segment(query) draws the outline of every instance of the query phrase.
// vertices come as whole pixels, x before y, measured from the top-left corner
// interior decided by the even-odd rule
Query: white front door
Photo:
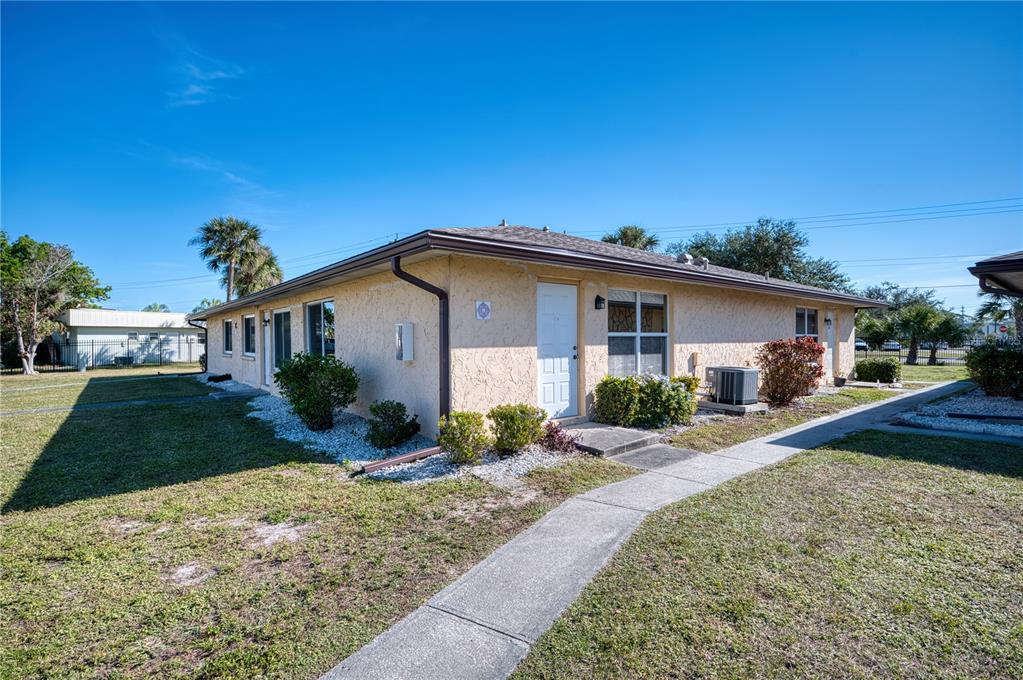
[[[577,288],[573,285],[537,283],[538,405],[547,411],[549,418],[559,418],[578,415],[577,402]]]
[[[270,386],[272,374],[272,357],[273,347],[271,331],[271,326],[269,322],[269,312],[263,312],[263,335],[262,350],[264,363],[263,384]]]

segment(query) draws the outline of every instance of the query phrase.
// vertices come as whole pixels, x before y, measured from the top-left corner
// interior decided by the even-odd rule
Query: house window
[[[609,374],[619,377],[641,373],[667,375],[667,354],[668,342],[666,311],[666,295],[660,294],[610,289],[608,295],[608,334]]]
[[[256,330],[255,317],[251,315],[243,317],[243,352],[247,355],[254,355],[256,344]]]
[[[230,319],[223,322],[223,352],[226,354],[231,354],[233,350],[233,323]]]
[[[291,354],[291,315],[289,310],[282,312],[275,312],[273,315],[273,336],[274,341],[273,368],[276,370],[284,360],[290,358]]]
[[[818,340],[818,309],[796,307],[796,326],[795,337],[811,337],[815,340]]]
[[[311,354],[330,355],[335,354],[335,324],[334,305],[333,301],[318,302],[307,306],[307,338],[308,350]]]
[[[127,339],[130,341],[137,341],[139,338],[138,332],[128,332],[127,335]]]
[[[149,340],[154,341],[160,340],[159,339],[159,334],[156,332],[154,332],[149,334]]]

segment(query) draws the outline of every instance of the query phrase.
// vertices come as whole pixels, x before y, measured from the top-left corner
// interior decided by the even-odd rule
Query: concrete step
[[[568,432],[580,438],[577,445],[580,449],[593,454],[603,456],[612,456],[643,448],[658,442],[660,435],[652,432],[612,426],[595,423],[585,423],[574,427],[566,428]]]
[[[641,448],[609,456],[613,460],[634,467],[646,470],[657,470],[702,455],[697,451],[679,448],[666,444],[655,443]]]

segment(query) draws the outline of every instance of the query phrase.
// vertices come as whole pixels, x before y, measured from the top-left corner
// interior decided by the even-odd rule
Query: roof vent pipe
[[[709,261],[707,257],[700,256],[693,258],[693,264],[702,268],[706,270],[709,266]]]
[[[508,225],[507,221],[506,219],[502,219],[499,226],[503,227],[507,227]]]
[[[682,253],[677,256],[677,262],[685,264],[693,264],[693,256],[689,253]]]

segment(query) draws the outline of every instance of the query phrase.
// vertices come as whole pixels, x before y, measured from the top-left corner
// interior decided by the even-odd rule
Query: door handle
[[[577,359],[577,355],[573,354],[573,360]]]

